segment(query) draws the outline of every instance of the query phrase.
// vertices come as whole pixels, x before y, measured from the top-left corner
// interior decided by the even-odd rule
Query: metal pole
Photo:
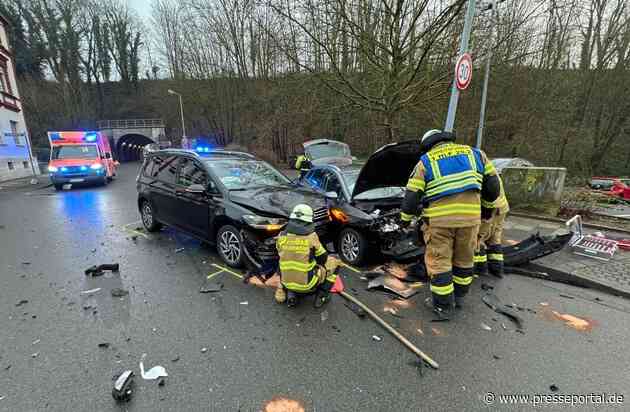
[[[469,0],[467,12],[466,14],[462,36],[460,43],[459,56],[467,52],[468,48],[473,18],[474,18],[476,2],[475,0]],[[450,132],[452,132],[454,126],[457,107],[460,92],[456,84],[456,80],[454,77],[452,85],[452,90],[450,98],[446,122],[444,130]]]
[[[186,133],[185,126],[184,118],[183,103],[182,96],[183,95],[179,94],[180,105],[180,109],[182,125],[182,130],[183,136],[181,137],[186,137]]]
[[[494,24],[497,19],[493,19],[490,30],[491,38],[489,51],[486,62],[485,73],[482,95],[479,124],[477,131],[476,147],[480,149],[482,144],[483,135],[483,131],[485,119],[486,104],[489,79],[491,62],[493,54],[493,50],[492,37],[494,29]],[[493,17],[497,17],[497,1],[493,0],[491,5],[492,9]]]

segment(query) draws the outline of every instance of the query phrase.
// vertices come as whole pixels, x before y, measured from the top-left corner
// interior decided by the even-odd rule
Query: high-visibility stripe
[[[488,254],[488,260],[497,261],[503,261],[504,259],[503,254]]]
[[[301,292],[308,292],[310,291],[317,285],[318,281],[318,277],[316,276],[312,276],[312,277],[308,284],[302,284],[291,282],[282,282],[282,285],[287,289],[292,291]]]
[[[425,187],[425,181],[422,179],[414,178],[410,178],[407,184],[406,189],[414,192],[423,191],[424,191]]]
[[[315,256],[320,256],[326,253],[326,249],[321,245],[316,249],[315,254]]]
[[[473,204],[464,204],[457,203],[453,204],[439,206],[435,206],[424,209],[423,216],[429,218],[435,217],[446,216],[456,214],[476,216],[480,215],[480,209],[479,205]]]
[[[454,292],[454,287],[453,283],[451,283],[445,286],[436,286],[432,284],[431,283],[430,288],[431,292],[441,296],[450,294]]]
[[[492,162],[491,161],[487,161],[484,167],[484,175],[488,175],[491,174],[496,173],[496,170]]]
[[[473,262],[476,263],[483,263],[487,262],[487,255],[475,255],[473,258]]]
[[[473,276],[463,277],[455,276],[454,274],[453,278],[453,282],[459,285],[461,285],[466,286],[471,284],[473,280]]]
[[[330,282],[331,283],[335,283],[337,276],[336,274],[331,274],[326,277],[326,281]]]
[[[414,215],[401,212],[401,220],[407,222],[411,221],[414,216]]]
[[[311,261],[313,262],[306,263],[295,261],[280,261],[279,266],[281,270],[294,270],[302,272],[308,272],[312,270],[315,266],[317,262]]]
[[[480,190],[481,188],[481,182],[479,178],[473,177],[469,177],[459,181],[447,184],[444,184],[427,191],[425,196],[433,196],[439,194],[448,190],[458,189],[463,188],[470,185],[474,185],[476,187]]]
[[[429,190],[435,187],[440,184],[449,183],[465,178],[470,177],[476,177],[480,180],[482,179],[481,175],[474,171],[471,170],[457,173],[449,175],[438,180],[433,180],[427,183],[426,189]]]

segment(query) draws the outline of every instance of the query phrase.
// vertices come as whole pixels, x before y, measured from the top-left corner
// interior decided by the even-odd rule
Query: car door
[[[177,201],[175,192],[176,184],[178,160],[178,156],[174,155],[160,154],[153,157],[153,166],[150,172],[150,178],[149,182],[150,190],[150,199],[154,207],[157,218],[164,223],[177,225],[176,216],[177,218]]]
[[[209,210],[209,195],[207,191],[200,193],[191,192],[189,189],[192,185],[200,185],[206,190],[208,186],[208,176],[205,170],[198,162],[191,158],[185,157],[181,157],[179,165],[179,169],[177,178],[176,193],[178,205],[177,209],[178,219],[178,226],[192,234],[204,238],[208,236],[210,215]]]
[[[337,193],[337,201],[342,201],[346,198],[343,190],[342,183],[339,177],[336,173],[331,170],[327,170],[324,174],[323,179],[323,188],[325,193]]]

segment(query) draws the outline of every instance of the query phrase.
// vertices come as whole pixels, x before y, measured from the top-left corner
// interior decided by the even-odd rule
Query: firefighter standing
[[[279,236],[276,242],[276,246],[280,257],[279,264],[281,280],[281,285],[276,289],[275,298],[279,304],[287,301],[287,305],[291,307],[297,304],[298,296],[316,292],[315,307],[321,307],[330,300],[329,293],[336,280],[336,271],[338,264],[337,260],[328,256],[327,252],[321,243],[315,231],[315,227],[313,223],[313,209],[307,205],[301,204],[294,207],[286,228]]]
[[[302,154],[297,157],[294,167],[295,169],[300,171],[300,178],[303,178],[306,173],[311,169],[312,165],[311,161],[310,160],[306,154]]]
[[[499,196],[499,184],[494,167],[483,152],[475,148],[454,143],[456,137],[451,133],[433,129],[424,134],[421,141],[423,153],[408,182],[402,208],[401,218],[403,222],[410,222],[413,216],[418,214],[422,206],[423,232],[426,246],[425,262],[430,279],[430,289],[432,293],[431,305],[434,311],[440,315],[447,315],[453,306],[461,304],[461,300],[466,294],[473,279],[473,257],[476,249],[481,213],[481,199],[492,202]]]
[[[500,187],[500,196],[493,202],[487,202],[482,200],[481,204],[482,208],[482,219],[478,239],[478,245],[474,259],[475,263],[475,274],[480,276],[487,275],[488,271],[499,278],[503,277],[504,271],[502,241],[504,224],[509,209],[509,205],[501,179],[498,175]]]

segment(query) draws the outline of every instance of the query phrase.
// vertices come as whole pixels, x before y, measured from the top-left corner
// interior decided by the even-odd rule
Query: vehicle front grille
[[[330,217],[329,213],[328,208],[324,207],[323,208],[315,209],[313,213],[313,220],[315,223],[322,224],[327,223],[330,221]]]

